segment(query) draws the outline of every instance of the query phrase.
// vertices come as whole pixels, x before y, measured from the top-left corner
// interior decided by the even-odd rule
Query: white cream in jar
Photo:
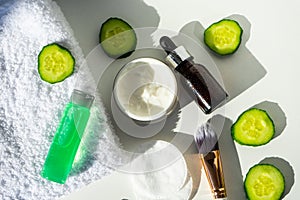
[[[156,120],[168,114],[173,108],[177,98],[177,84],[175,76],[172,70],[162,62],[153,58],[140,58],[130,62],[123,67],[118,74],[115,80],[114,87],[114,97],[117,104],[122,111],[131,118],[140,121],[149,121]]]

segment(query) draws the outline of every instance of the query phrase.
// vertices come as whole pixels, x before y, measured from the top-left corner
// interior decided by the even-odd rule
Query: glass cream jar
[[[165,64],[161,61],[157,59],[148,57],[150,58],[141,58],[135,59],[124,65],[117,75],[114,82],[114,89],[113,93],[115,101],[122,112],[123,112],[129,117],[138,121],[153,121],[158,120],[164,116],[168,115],[173,109],[176,103],[178,90],[176,78],[172,70]]]

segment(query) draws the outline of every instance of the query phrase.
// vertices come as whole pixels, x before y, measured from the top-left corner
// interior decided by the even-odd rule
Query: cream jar
[[[153,121],[158,120],[164,116],[168,115],[174,108],[177,98],[177,83],[176,78],[172,70],[160,60],[148,57],[150,58],[139,58],[131,61],[123,66],[115,78],[113,95],[116,102],[121,111],[131,118],[138,121]]]

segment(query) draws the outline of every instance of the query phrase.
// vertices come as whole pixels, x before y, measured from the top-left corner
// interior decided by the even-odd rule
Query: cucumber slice
[[[266,111],[260,109],[254,108],[250,108],[252,109],[247,110],[240,115],[237,120],[232,126],[231,131],[232,136],[234,140],[243,145],[254,146],[258,146],[263,145],[269,142],[273,137],[275,133],[275,127],[273,122],[269,115],[268,115]]]
[[[228,19],[224,19],[220,21],[215,23],[214,23],[207,28],[204,32],[204,41],[205,43],[211,50],[220,55],[224,55],[233,54],[238,48],[240,44],[242,39],[242,35],[243,31],[240,25],[236,21]]]
[[[129,24],[123,20],[118,18],[110,18],[104,22],[101,27],[99,37],[99,41],[101,45],[102,48],[107,55],[113,58],[123,58],[128,56],[135,50],[137,42],[137,38],[135,32]]]
[[[70,51],[64,47],[58,44],[54,43],[44,46],[38,56],[38,71],[40,75],[41,79],[51,84],[63,81],[73,73],[75,64],[75,60]]]
[[[284,191],[285,185],[285,180],[283,175],[279,169],[272,165],[268,164],[257,164],[250,169],[247,174],[244,183],[246,194],[249,200],[279,200],[281,197]]]

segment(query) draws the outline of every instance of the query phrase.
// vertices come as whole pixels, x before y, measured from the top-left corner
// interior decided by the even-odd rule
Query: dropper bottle
[[[170,66],[171,66],[184,77],[185,81],[185,86],[188,92],[191,93],[201,109],[205,114],[209,114],[217,108],[225,103],[226,99],[228,96],[226,92],[223,88],[215,79],[207,69],[203,65],[195,63],[193,60],[193,58],[186,49],[182,46],[177,47],[171,39],[167,36],[163,36],[160,40],[160,44],[162,48],[166,51],[167,55],[166,60]]]

